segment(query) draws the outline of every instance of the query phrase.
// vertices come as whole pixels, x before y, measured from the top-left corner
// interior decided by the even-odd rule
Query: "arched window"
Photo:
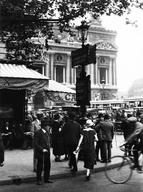
[[[55,68],[55,80],[60,83],[65,83],[66,75],[66,70],[64,66],[60,65],[56,65]]]
[[[100,68],[100,84],[104,84],[102,83],[106,84],[106,68]]]

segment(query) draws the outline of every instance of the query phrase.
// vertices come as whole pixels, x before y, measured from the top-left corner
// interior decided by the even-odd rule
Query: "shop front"
[[[54,103],[52,104],[55,105],[60,106],[69,105],[74,105],[76,101],[75,98],[76,94],[75,90],[72,89],[64,85],[53,80],[49,80],[49,85],[47,89],[45,88],[44,90],[46,94],[48,100]]]
[[[76,101],[76,94],[75,90],[72,89],[64,85],[53,80],[48,79],[50,80],[49,81],[48,86],[45,86],[42,91],[40,91],[36,94],[34,98],[34,102],[35,110],[37,110],[41,108],[52,108],[56,106],[58,107],[68,105],[75,105]]]
[[[28,68],[24,65],[4,64],[0,64],[0,127],[3,137],[5,146],[9,146],[10,144],[10,140],[13,140],[16,144],[17,146],[17,143],[23,141],[21,140],[23,133],[24,135],[25,127],[25,121],[27,114],[27,98],[29,93],[37,92],[41,89],[46,85],[47,87],[49,79],[48,78],[41,74],[33,70]],[[15,136],[15,138],[12,137]]]

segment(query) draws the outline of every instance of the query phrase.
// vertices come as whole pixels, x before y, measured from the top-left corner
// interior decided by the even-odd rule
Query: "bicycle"
[[[132,155],[129,155],[129,153],[133,153],[134,149],[126,149],[124,145],[121,145],[120,148],[120,150],[124,152],[124,155],[118,155],[111,157],[111,162],[107,162],[105,165],[105,170],[104,170],[106,178],[113,183],[117,184],[121,184],[125,183],[131,179],[133,172],[134,159]],[[140,163],[141,167],[143,167],[143,154]],[[140,171],[137,169],[136,169],[138,173],[142,173],[142,171]],[[139,151],[139,152],[141,156],[141,151]]]

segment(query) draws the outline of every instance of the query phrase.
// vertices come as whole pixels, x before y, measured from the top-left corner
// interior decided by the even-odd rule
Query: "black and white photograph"
[[[141,192],[143,188],[143,71],[143,59],[142,55],[143,45],[143,0],[0,0],[0,7],[0,192],[81,192],[101,192],[105,191],[114,192]]]

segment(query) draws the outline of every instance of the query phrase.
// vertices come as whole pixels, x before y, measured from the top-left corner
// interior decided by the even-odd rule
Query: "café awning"
[[[48,86],[44,87],[44,90],[47,96],[48,100],[50,100],[56,103],[75,103],[75,94],[76,94],[75,90],[72,89],[64,85],[53,80],[50,80],[49,78],[49,82]]]
[[[34,70],[28,68],[24,65],[6,64],[0,64],[0,89],[9,89],[18,90],[22,89],[33,90],[33,91],[41,89],[45,86],[49,85],[48,84],[49,79],[45,76],[41,74]]]
[[[71,93],[75,94],[76,93],[75,90],[72,89],[64,85],[53,80],[50,80],[49,78],[49,82],[48,86],[45,87],[44,90],[55,92],[67,93]]]

